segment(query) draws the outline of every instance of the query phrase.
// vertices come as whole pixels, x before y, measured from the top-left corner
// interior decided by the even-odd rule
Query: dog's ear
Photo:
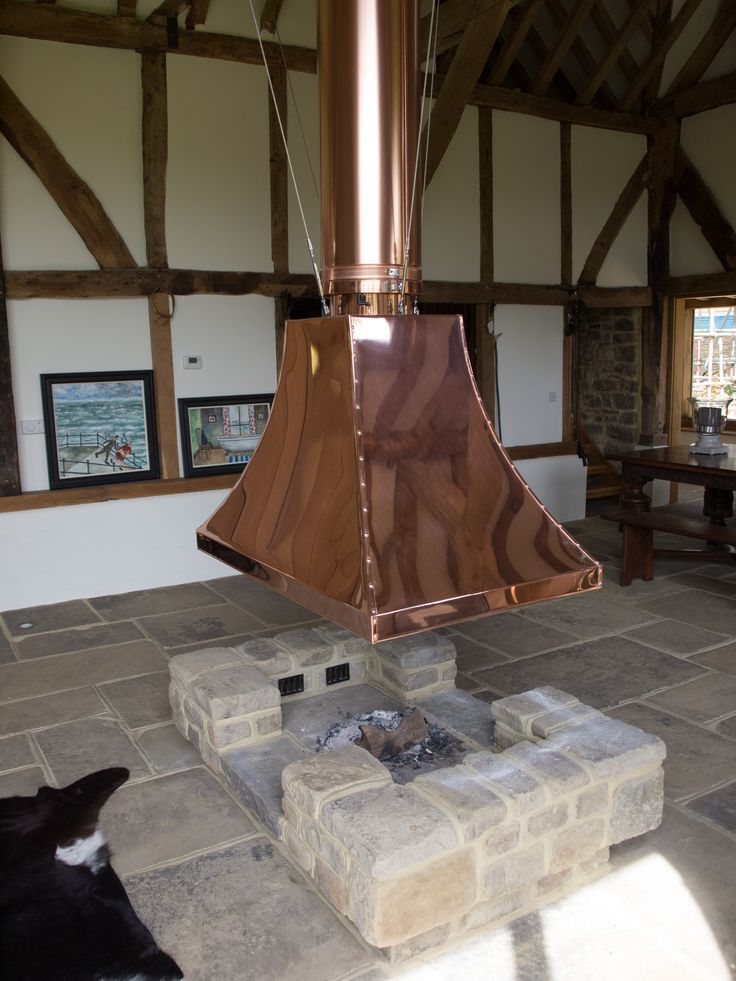
[[[88,775],[65,787],[55,791],[50,788],[42,788],[39,792],[40,797],[44,792],[54,795],[54,808],[57,816],[59,841],[89,836],[96,830],[100,811],[113,792],[121,786],[129,777],[129,769],[120,767],[101,770]]]

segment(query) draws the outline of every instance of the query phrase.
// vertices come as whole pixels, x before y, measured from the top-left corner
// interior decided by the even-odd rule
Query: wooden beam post
[[[21,494],[16,422],[13,394],[5,285],[1,248],[0,251],[0,432],[3,436],[0,440],[0,498]]]
[[[493,211],[492,109],[482,106],[479,110],[479,204],[480,226],[480,272],[481,282],[490,287],[494,277]],[[493,304],[483,303],[477,307],[476,360],[478,386],[489,416],[494,423],[496,414],[495,360],[496,356],[495,340],[489,332],[488,325],[492,320]]]
[[[165,223],[166,181],[168,134],[166,55],[161,52],[143,52],[141,74],[143,98],[142,119],[143,182],[144,192],[144,224],[148,264],[152,267],[162,269],[168,268]],[[175,305],[174,297],[168,293],[155,291],[148,296],[150,340],[154,378],[158,443],[162,478],[179,477],[176,409],[171,326]]]
[[[669,277],[670,235],[670,221],[675,204],[676,166],[679,137],[679,121],[669,118],[649,140],[648,263],[648,279],[652,294],[651,307],[643,312],[642,324],[641,426],[640,443],[647,445],[656,445],[665,441],[668,332],[668,310],[664,295],[665,283]]]
[[[276,105],[269,91],[270,196],[271,210],[271,246],[274,274],[278,276],[288,275],[289,265],[288,209],[288,160],[279,122],[279,115],[284,133],[288,133],[288,81],[286,71],[282,68],[269,68]],[[283,352],[285,325],[288,308],[288,294],[282,292],[274,304],[275,351],[278,374]]]
[[[560,123],[560,206],[561,228],[561,285],[571,285],[573,274],[572,239],[572,173],[571,150],[571,127],[569,123]],[[563,368],[561,409],[562,413],[562,439],[567,442],[573,438],[574,429],[573,408],[573,380],[574,347],[578,342],[577,338],[566,332],[563,341]],[[570,308],[568,303],[563,309],[563,316],[567,322]]]

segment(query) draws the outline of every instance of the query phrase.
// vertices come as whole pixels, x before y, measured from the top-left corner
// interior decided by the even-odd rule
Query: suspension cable
[[[287,81],[300,131],[301,139],[310,172],[317,201],[320,202],[320,193],[313,164],[307,143],[306,136],[295,92],[287,64],[279,31],[277,25],[275,34],[279,48],[283,65],[286,75]]]
[[[305,214],[294,171],[279,107],[277,101],[262,39],[260,28],[252,0],[249,1],[265,71],[286,155],[290,173],[300,212],[310,257],[320,296],[323,315],[329,316],[330,310],[324,294],[323,287],[316,260],[313,245],[310,237]]]
[[[400,313],[404,313],[404,299],[408,269],[412,230],[413,215],[415,207],[422,135],[426,96],[428,75],[432,76],[432,91],[434,82],[435,67],[433,53],[436,49],[436,41],[438,18],[436,14],[438,6],[438,0],[433,0],[428,38],[426,59],[427,69],[424,74],[419,124],[417,138],[411,199],[407,232],[404,248],[404,260],[400,285],[399,304]],[[430,106],[427,128],[427,141],[429,133],[429,122],[432,110]],[[424,172],[426,185],[426,148]]]

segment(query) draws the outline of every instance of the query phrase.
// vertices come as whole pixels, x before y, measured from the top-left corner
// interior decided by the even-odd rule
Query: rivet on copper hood
[[[459,316],[398,316],[400,295],[409,310],[420,289],[419,222],[409,211],[418,118],[418,3],[413,0],[320,0],[318,53],[320,76],[323,281],[336,316],[288,323],[280,378],[269,421],[257,450],[230,495],[197,533],[198,547],[293,600],[375,642],[599,587],[601,568],[546,511],[518,473],[495,436],[473,380]],[[403,295],[399,287],[408,224],[414,225]]]

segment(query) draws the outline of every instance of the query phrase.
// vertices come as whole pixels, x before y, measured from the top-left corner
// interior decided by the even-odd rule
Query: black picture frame
[[[270,415],[274,393],[246,395],[209,396],[179,399],[178,403],[184,476],[189,477],[241,472],[247,464],[258,443]]]
[[[149,370],[133,371],[58,373],[40,375],[50,489],[57,490],[74,487],[157,479],[160,475],[153,390],[153,372]]]

